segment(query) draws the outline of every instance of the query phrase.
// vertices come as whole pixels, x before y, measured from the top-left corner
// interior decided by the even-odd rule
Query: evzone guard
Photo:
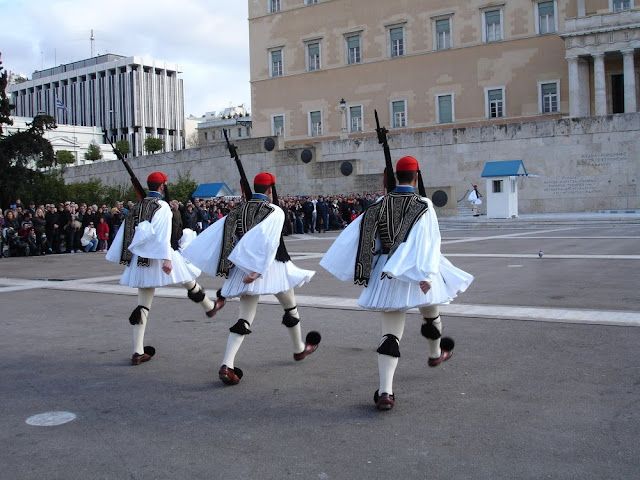
[[[230,327],[225,355],[218,373],[220,379],[227,385],[237,385],[244,374],[235,364],[235,358],[246,335],[251,333],[251,326],[255,318],[260,295],[274,294],[285,311],[281,322],[287,329],[293,344],[293,360],[300,361],[317,349],[322,336],[317,332],[309,332],[303,342],[301,335],[300,317],[296,305],[294,289],[309,281],[316,272],[299,268],[291,262],[282,238],[282,231],[284,223],[284,213],[278,205],[275,177],[271,173],[261,172],[254,179],[254,193],[248,201],[237,206],[225,217],[219,220],[205,230],[184,250],[183,254],[188,260],[208,274],[226,278],[220,293],[226,298],[239,297],[240,308],[237,322]]]
[[[358,302],[364,309],[382,312],[382,336],[378,349],[379,388],[374,395],[374,402],[379,410],[391,410],[395,403],[393,379],[400,355],[400,343],[404,330],[406,311],[417,306],[423,318],[421,333],[427,340],[429,354],[427,363],[432,368],[451,358],[454,345],[452,338],[442,337],[442,325],[438,305],[449,303],[460,292],[464,292],[473,280],[471,275],[453,266],[440,252],[441,237],[433,204],[426,196],[414,193],[417,185],[424,191],[418,161],[408,155],[399,160],[396,165],[398,186],[371,206],[341,233],[321,260],[320,265],[341,280],[353,282],[364,287]]]
[[[180,253],[172,249],[170,241],[171,235],[172,215],[171,208],[163,199],[167,194],[167,176],[161,172],[153,172],[147,177],[148,194],[129,211],[110,248],[106,255],[106,260],[126,265],[120,284],[138,288],[138,305],[129,316],[129,321],[133,327],[133,354],[131,360],[132,364],[137,365],[150,360],[155,353],[155,347],[144,346],[144,336],[156,287],[174,284],[180,284],[186,288],[188,297],[203,308],[207,317],[213,317],[224,305],[226,300],[220,295],[213,301],[208,297],[203,289],[196,281],[201,272],[182,257]]]

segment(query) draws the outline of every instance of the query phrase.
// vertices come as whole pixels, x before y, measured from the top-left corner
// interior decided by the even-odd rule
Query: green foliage
[[[120,152],[123,156],[124,156],[128,155],[131,151],[130,145],[128,141],[124,139],[123,139],[116,141],[115,146]]]
[[[145,139],[144,144],[144,150],[152,154],[163,149],[164,147],[164,139],[160,138],[152,137],[150,136]]]
[[[34,181],[24,186],[24,189],[19,198],[27,198],[34,201],[38,205],[48,203],[58,203],[67,200],[65,183],[61,173],[56,170],[51,170],[38,176]]]
[[[180,172],[178,175],[178,181],[175,183],[168,183],[168,189],[171,199],[175,199],[183,203],[185,203],[192,198],[191,196],[198,187],[198,182],[190,178],[190,172],[188,172],[183,176]]]
[[[91,142],[88,147],[87,150],[88,151],[84,154],[84,158],[89,161],[95,161],[99,160],[103,158],[103,155],[101,151],[99,146],[95,143]]]
[[[11,111],[14,107],[10,102],[6,94],[6,89],[8,82],[8,76],[7,71],[3,72],[2,62],[0,59],[0,138],[3,133],[2,124],[12,125],[13,123],[11,119],[10,120]],[[1,59],[1,53],[0,56]]]
[[[59,165],[67,165],[74,164],[75,162],[75,157],[72,153],[67,150],[60,150],[56,152],[56,163]]]
[[[0,61],[0,206],[7,206],[17,198],[35,195],[34,187],[43,175],[38,169],[45,169],[55,165],[55,156],[51,143],[42,136],[46,131],[57,127],[54,119],[46,115],[37,115],[29,125],[27,130],[4,136],[2,125],[11,125],[12,121],[10,117],[13,106],[6,94],[6,89],[8,82],[7,72],[2,72],[3,68]]]

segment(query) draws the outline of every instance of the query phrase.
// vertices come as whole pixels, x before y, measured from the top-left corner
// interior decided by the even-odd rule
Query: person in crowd
[[[316,205],[317,209],[317,213],[319,225],[319,232],[323,232],[329,231],[329,206],[324,196],[320,196]]]
[[[20,228],[20,223],[16,217],[15,215],[15,211],[13,210],[8,210],[5,212],[4,227],[5,228],[10,228],[17,232]]]
[[[382,337],[377,350],[378,356],[379,387],[374,394],[374,401],[378,410],[391,410],[395,404],[393,379],[400,355],[400,344],[404,331],[406,311],[417,307],[423,319],[421,334],[426,338],[429,352],[427,364],[432,368],[451,358],[454,345],[453,339],[441,339],[442,325],[438,305],[448,303],[471,284],[473,276],[453,266],[440,252],[441,239],[435,210],[430,199],[415,194],[416,187],[421,180],[419,164],[414,157],[407,156],[399,159],[396,165],[397,188],[369,207],[341,233],[321,260],[320,265],[341,280],[354,282],[365,287],[357,303],[366,310],[381,311]]]
[[[316,210],[316,206],[313,202],[311,197],[307,197],[302,204],[302,208],[304,213],[304,229],[305,233],[315,233],[314,214]]]
[[[256,316],[260,295],[274,294],[284,310],[282,323],[286,326],[293,344],[293,357],[295,361],[301,361],[317,349],[321,336],[316,332],[309,332],[304,342],[301,336],[300,316],[297,309],[294,288],[308,282],[316,272],[298,268],[291,262],[282,238],[284,214],[279,204],[275,188],[276,180],[272,174],[263,171],[254,178],[254,193],[251,199],[230,211],[223,221],[219,221],[196,238],[184,251],[184,256],[200,269],[213,276],[224,276],[226,280],[222,288],[222,294],[226,297],[239,297],[240,309],[237,322],[231,328],[223,361],[218,373],[221,381],[228,385],[237,385],[243,376],[242,370],[235,365],[235,358]]]
[[[34,227],[30,223],[26,223],[23,228],[22,239],[23,237],[24,241],[29,248],[29,254],[32,256],[39,256],[45,254],[41,250],[41,245],[35,232]]]
[[[188,228],[198,233],[198,225],[197,214],[194,210],[194,206],[191,202],[187,202],[186,207],[183,213],[183,227]]]
[[[118,206],[123,204],[121,202],[117,202],[115,206],[111,210],[112,227],[109,233],[109,240],[108,245],[111,245],[116,234],[122,223],[122,213]]]
[[[49,204],[47,212],[45,213],[46,227],[46,232],[48,243],[48,249],[49,253],[59,253],[60,241],[59,219],[59,215],[54,204]]]
[[[34,229],[39,245],[40,254],[45,255],[48,250],[46,232],[46,223],[44,211],[42,208],[38,207],[32,220]]]
[[[179,244],[180,238],[181,240],[183,230],[182,217],[179,210],[179,202],[174,199],[169,202],[170,204],[172,214],[171,229],[171,235],[170,242],[172,250],[178,250],[180,245]]]
[[[59,227],[61,243],[64,241],[64,253],[71,253],[73,249],[73,245],[71,241],[69,225],[71,221],[71,207],[70,202],[63,203],[59,204],[58,209],[59,223]]]
[[[96,228],[98,241],[98,248],[100,252],[105,252],[107,251],[109,236],[109,225],[106,220],[105,216],[99,216],[98,224]]]
[[[167,194],[167,176],[161,172],[153,172],[147,178],[148,193],[146,197],[131,207],[105,258],[109,261],[127,265],[119,283],[138,288],[138,305],[129,316],[129,321],[133,328],[133,353],[130,363],[137,365],[149,361],[155,353],[154,347],[144,345],[144,336],[150,310],[156,287],[180,283],[187,291],[187,295],[192,301],[201,305],[207,317],[212,318],[224,305],[227,300],[218,295],[215,301],[211,300],[195,279],[199,276],[200,272],[189,264],[180,253],[171,248],[171,235],[172,215],[171,208],[163,199]]]
[[[85,253],[92,252],[96,252],[98,244],[97,232],[94,223],[90,222],[84,229],[83,234],[80,241]]]

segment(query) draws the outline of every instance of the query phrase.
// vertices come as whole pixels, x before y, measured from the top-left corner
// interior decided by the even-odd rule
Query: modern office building
[[[283,135],[287,144],[316,140],[355,137],[375,129],[374,109],[391,133],[553,119],[568,116],[587,116],[638,111],[640,12],[636,0],[467,0],[462,2],[411,0],[249,0],[250,66],[254,136]]]
[[[179,65],[136,57],[129,57],[107,54],[96,57],[40,71],[34,72],[31,80],[9,86],[7,90],[15,109],[12,114],[23,117],[32,117],[42,112],[54,117],[59,124],[98,127],[106,132],[106,137],[112,141],[123,139],[129,140],[133,156],[144,154],[144,140],[149,136],[164,138],[165,151],[184,149],[184,106],[183,81],[179,76],[181,69]]]

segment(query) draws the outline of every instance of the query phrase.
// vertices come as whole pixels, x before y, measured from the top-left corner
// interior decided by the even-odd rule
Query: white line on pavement
[[[528,306],[479,305],[456,303],[440,307],[442,314],[452,316],[506,320],[522,320],[547,322],[626,326],[640,327],[640,312],[591,310],[535,307]],[[133,296],[137,296],[137,289],[117,284],[107,284],[99,282],[118,279],[118,276],[113,276],[67,281],[29,281],[21,279],[0,279],[0,285],[11,285],[7,287],[0,287],[0,293],[22,290],[42,288],[57,290],[91,292]],[[355,310],[361,309],[357,304],[357,299],[353,298],[299,295],[295,295],[297,304],[302,307],[314,307],[326,309]],[[156,289],[155,295],[160,297],[186,299],[184,288],[163,287]],[[274,296],[261,296],[260,304],[278,304]]]

